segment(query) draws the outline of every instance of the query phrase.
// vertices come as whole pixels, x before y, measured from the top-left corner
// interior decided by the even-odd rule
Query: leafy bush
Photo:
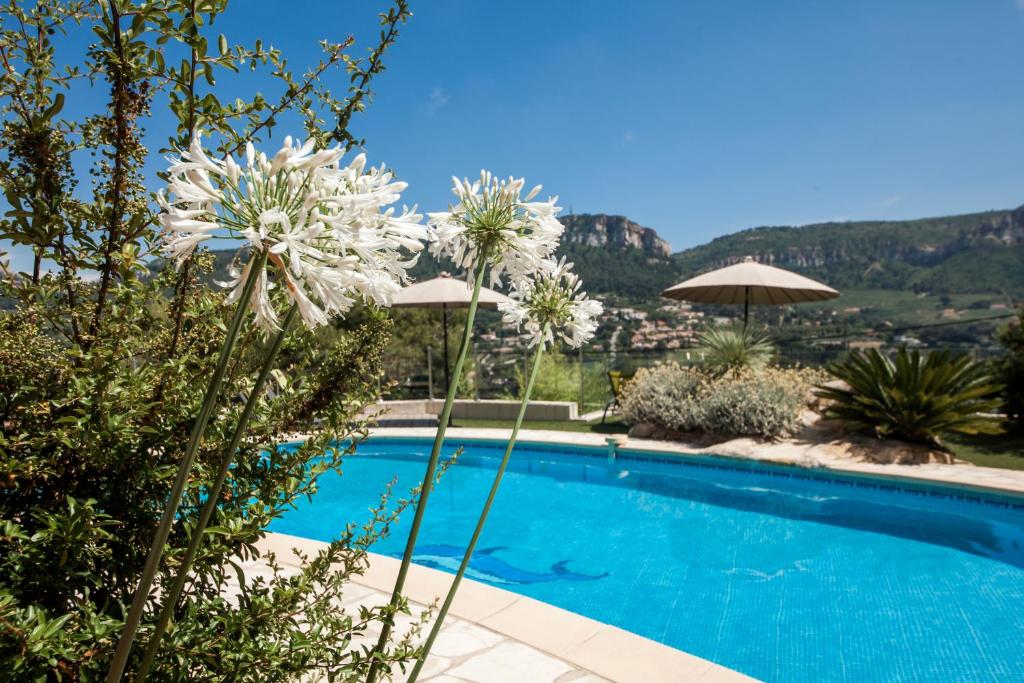
[[[807,405],[817,372],[793,369],[769,368],[761,371],[746,370],[728,374],[704,385],[697,399],[701,407],[701,427],[706,431],[721,434],[755,436],[777,438],[793,433],[800,424],[800,416]]]
[[[967,355],[936,352],[923,356],[917,349],[910,351],[902,346],[892,359],[874,349],[853,354],[829,367],[831,374],[849,386],[820,386],[816,395],[832,402],[825,413],[854,428],[870,431],[880,437],[889,437],[941,447],[941,435],[950,432],[972,434],[1001,432],[1000,419],[985,414],[999,409],[1000,403],[996,393],[1002,388],[995,383],[985,365],[971,360]]]
[[[700,429],[700,407],[696,399],[701,384],[707,381],[706,375],[694,369],[681,366],[672,361],[647,368],[640,368],[624,387],[620,405],[624,421],[629,424],[639,424],[648,423],[679,431],[688,431]]]
[[[547,354],[542,357],[531,396],[535,400],[558,401],[578,401],[579,395],[579,375],[578,368],[562,354],[556,352]],[[522,399],[521,395],[526,383],[526,376],[523,369],[517,364],[515,372],[516,383],[518,387],[517,398]]]
[[[142,140],[152,106],[165,103],[178,124],[166,147],[186,147],[200,120],[228,152],[276,134],[275,121],[286,116],[322,144],[354,142],[347,130],[349,116],[363,108],[371,78],[383,68],[380,58],[409,12],[401,0],[381,16],[384,31],[369,60],[352,58],[346,44],[323,43],[323,61],[297,76],[277,49],[230,44],[222,35],[217,53],[207,53],[211,25],[225,2],[187,3],[6,3],[1,10],[0,48],[18,67],[0,73],[0,110],[3,127],[0,182],[11,210],[0,223],[0,237],[28,249],[35,256],[31,272],[3,279],[1,295],[15,307],[0,317],[0,678],[6,680],[100,680],[107,667],[224,334],[224,296],[201,285],[213,259],[194,255],[178,270],[149,271],[159,260],[155,203],[142,179],[148,153],[162,144]],[[382,499],[359,525],[338,519],[338,540],[305,561],[297,574],[272,568],[267,578],[243,574],[270,522],[316,491],[321,475],[337,470],[365,433],[358,411],[375,398],[390,322],[369,310],[363,323],[290,334],[278,362],[274,390],[261,397],[245,436],[151,674],[154,680],[352,680],[366,675],[367,654],[353,644],[394,614],[387,609],[341,609],[349,580],[367,566],[367,548],[394,523],[387,483],[381,481]],[[219,418],[205,432],[146,612],[151,622],[162,590],[174,576],[242,406],[230,398],[247,395],[266,351],[262,332],[250,325],[243,329],[224,380]],[[243,66],[268,75],[267,92],[223,106],[209,86]],[[67,109],[79,118],[62,118],[63,99],[82,89],[75,72],[94,80],[110,99],[91,109],[84,100]],[[54,50],[66,28],[87,33],[93,42],[72,64],[59,64],[55,55],[75,58],[73,46]],[[414,647],[405,639],[390,643],[381,654],[385,666],[411,659]],[[326,89],[337,68],[345,69],[353,87],[342,100]],[[296,447],[281,446],[281,434],[314,430],[314,435]],[[144,622],[128,670],[134,670],[152,625]],[[239,581],[240,599],[227,600],[222,593],[230,579]],[[72,164],[70,150],[93,153]],[[330,133],[320,130],[321,117],[332,117]]]
[[[775,355],[775,348],[766,334],[744,325],[710,327],[699,335],[699,349],[702,353],[705,366],[711,371],[718,374],[746,369],[759,370],[767,367]]]
[[[732,436],[748,435],[769,438],[778,438],[793,432],[799,424],[800,414],[807,404],[811,388],[820,375],[808,370],[769,368],[761,371],[743,370],[719,376],[670,363],[639,370],[634,378],[627,386],[621,402],[624,419],[630,424],[652,424],[676,431],[699,431]]]
[[[545,353],[542,359],[532,393],[532,400],[578,402],[580,398],[580,367],[575,355],[556,352]],[[603,407],[610,392],[607,375],[603,365],[584,364],[583,373],[583,396],[585,404]],[[527,378],[521,363],[517,363],[513,373],[516,386],[515,399],[521,399]]]
[[[1003,386],[1002,397],[1004,410],[1009,420],[1020,430],[1024,430],[1024,309],[1021,310],[1019,318],[1001,329],[998,334],[998,340],[1007,353],[994,361],[995,376]]]

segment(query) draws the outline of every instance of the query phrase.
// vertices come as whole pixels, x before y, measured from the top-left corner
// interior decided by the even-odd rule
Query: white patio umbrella
[[[694,302],[721,304],[744,304],[744,326],[748,321],[750,304],[783,305],[826,300],[838,297],[839,292],[819,282],[786,270],[755,262],[751,257],[746,257],[743,262],[712,271],[677,284],[663,291],[661,296]]]
[[[450,377],[448,339],[448,310],[454,308],[468,308],[472,298],[472,287],[465,281],[454,278],[447,272],[442,272],[438,277],[403,288],[393,299],[392,307],[401,307],[437,309],[443,310],[444,343],[445,391],[449,389]],[[509,300],[507,296],[482,286],[478,298],[478,308],[496,309],[499,303]]]

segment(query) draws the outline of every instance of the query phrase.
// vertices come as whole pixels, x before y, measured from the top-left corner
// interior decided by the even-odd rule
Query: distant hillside
[[[1008,293],[1017,297],[1024,296],[1024,206],[1013,211],[1000,211],[903,221],[871,221],[817,224],[798,227],[763,227],[746,230],[717,238],[708,243],[676,254],[674,260],[679,272],[688,275],[734,263],[749,255],[759,261],[794,270],[825,281],[835,287],[900,289],[937,293],[960,292]]]

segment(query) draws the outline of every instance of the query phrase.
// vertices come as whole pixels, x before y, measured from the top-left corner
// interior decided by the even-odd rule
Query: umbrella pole
[[[744,330],[746,330],[748,325],[749,315],[749,309],[750,287],[746,285],[745,289],[744,312]]]

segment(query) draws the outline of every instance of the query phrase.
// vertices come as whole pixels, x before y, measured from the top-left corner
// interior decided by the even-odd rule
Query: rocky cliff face
[[[983,223],[975,229],[968,231],[965,235],[966,243],[988,243],[1006,246],[1019,245],[1024,244],[1024,205],[1012,211],[995,217]]]
[[[566,228],[562,241],[598,247],[636,248],[644,251],[650,258],[668,258],[672,253],[671,246],[652,229],[638,225],[623,216],[600,214],[575,214],[558,218]]]

